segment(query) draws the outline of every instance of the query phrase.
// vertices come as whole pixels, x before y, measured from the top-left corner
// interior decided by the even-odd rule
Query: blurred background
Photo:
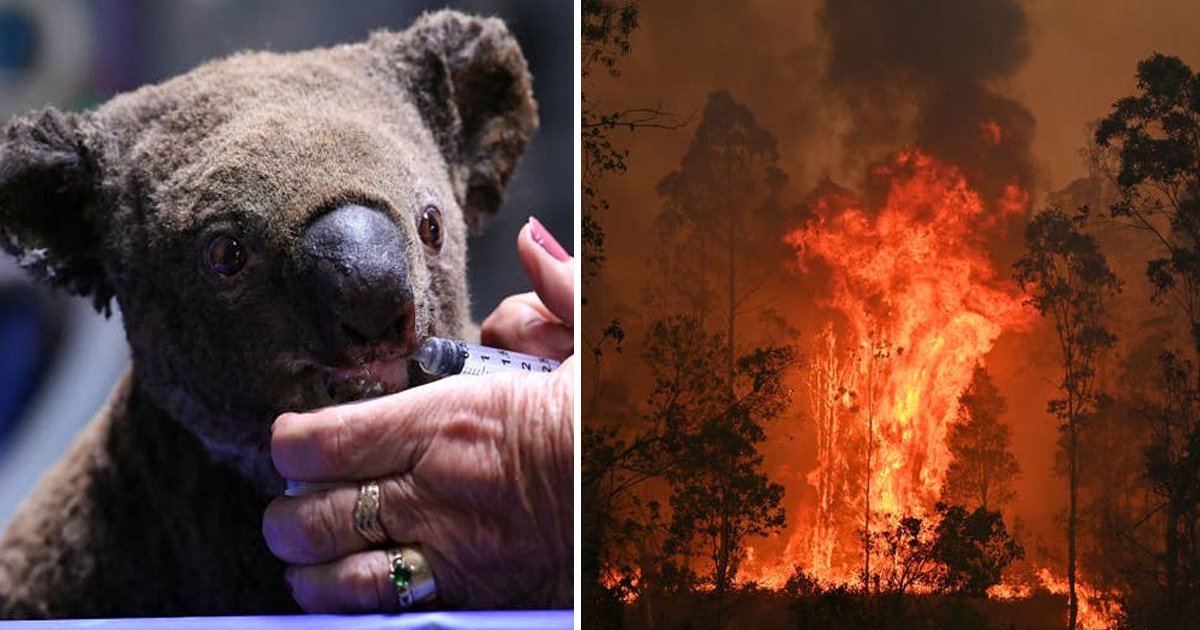
[[[360,41],[377,29],[403,30],[419,13],[446,7],[503,18],[519,40],[531,66],[542,124],[509,186],[504,208],[481,236],[472,238],[470,268],[474,318],[479,321],[507,294],[529,290],[515,255],[515,236],[530,214],[537,216],[563,244],[573,243],[573,15],[572,2],[363,0],[353,2],[273,0],[0,0],[0,122],[51,103],[64,110],[88,110],[118,93],[180,74],[203,62],[241,50],[262,49],[282,52]],[[62,455],[76,433],[98,409],[130,358],[118,311],[107,321],[83,301],[54,294],[27,282],[10,257],[0,252],[0,530],[42,472]]]

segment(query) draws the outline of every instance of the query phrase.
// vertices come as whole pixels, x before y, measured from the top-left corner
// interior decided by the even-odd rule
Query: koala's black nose
[[[412,329],[412,291],[404,237],[398,226],[382,212],[359,205],[345,205],[319,217],[306,228],[301,237],[303,259],[302,282],[319,304],[324,340],[328,350],[340,353],[349,345],[362,345],[388,339],[404,342]]]

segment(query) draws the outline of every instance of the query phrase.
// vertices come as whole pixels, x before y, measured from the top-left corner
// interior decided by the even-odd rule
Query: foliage
[[[1006,567],[1023,556],[1023,549],[1008,533],[999,512],[980,507],[970,511],[961,506],[939,503],[937,507],[940,518],[937,527],[933,555],[944,567],[939,586],[944,591],[984,598],[989,588],[1000,583],[1002,573]]]
[[[1045,316],[1053,318],[1065,362],[1071,362],[1072,371],[1065,374],[1059,390],[1069,398],[1054,402],[1051,409],[1060,417],[1069,411],[1066,406],[1073,403],[1090,404],[1094,399],[1095,358],[1098,352],[1113,345],[1116,339],[1104,325],[1104,302],[1119,292],[1120,283],[1109,266],[1094,237],[1082,230],[1088,216],[1086,207],[1072,217],[1057,208],[1048,208],[1034,217],[1027,227],[1025,240],[1027,251],[1014,265],[1014,277],[1029,294],[1028,302]]]
[[[759,348],[739,357],[732,382],[724,370],[725,337],[707,333],[692,318],[678,315],[654,322],[647,334],[642,358],[655,378],[640,420],[628,427],[584,426],[582,486],[584,491],[584,563],[598,575],[590,587],[602,591],[592,596],[592,605],[602,612],[603,602],[691,590],[703,585],[730,590],[746,538],[765,534],[783,527],[782,486],[770,482],[760,471],[762,460],[755,447],[766,437],[761,426],[788,404],[782,376],[796,360],[793,348]],[[670,516],[665,516],[658,502],[645,500],[634,490],[646,482],[665,484],[669,491]]]
[[[710,312],[722,312],[726,333],[735,344],[736,318],[753,306],[762,313],[771,313],[771,300],[764,298],[757,306],[749,301],[768,281],[783,271],[788,250],[780,238],[790,214],[776,200],[788,177],[776,166],[779,158],[775,138],[758,124],[752,111],[723,90],[710,93],[696,132],[678,168],[664,177],[656,186],[663,203],[655,223],[657,248],[651,262],[658,273],[647,297],[650,305],[671,312],[697,312],[702,320]]]
[[[984,367],[975,366],[970,384],[960,397],[956,423],[951,426],[947,439],[947,445],[954,459],[948,470],[941,497],[948,502],[966,506],[999,509],[1010,503],[1015,496],[1012,484],[1020,469],[1017,461],[1010,449],[1011,429],[999,421],[1007,405]]]
[[[1027,226],[1025,238],[1026,252],[1014,265],[1014,276],[1029,295],[1028,303],[1054,322],[1060,353],[1062,377],[1058,387],[1061,396],[1048,402],[1048,410],[1060,421],[1059,428],[1064,434],[1063,446],[1066,454],[1069,489],[1067,525],[1068,551],[1068,628],[1075,628],[1078,614],[1076,539],[1078,517],[1079,459],[1079,432],[1089,417],[1095,413],[1099,396],[1095,388],[1097,363],[1101,352],[1115,344],[1115,337],[1105,326],[1106,304],[1120,289],[1120,282],[1109,266],[1094,237],[1083,230],[1088,214],[1085,207],[1073,217],[1057,208],[1049,208],[1035,216]]]
[[[981,507],[970,510],[962,506],[938,502],[935,513],[926,518],[911,516],[899,517],[890,527],[872,534],[881,560],[877,565],[878,572],[874,576],[879,592],[900,595],[914,591],[948,593],[983,598],[988,588],[1000,582],[1002,572],[1013,562],[1023,557],[1023,549],[1008,533],[999,512],[987,510]]]
[[[1073,217],[1056,208],[1050,208],[1036,215],[1026,229],[1026,252],[1014,265],[1014,276],[1029,295],[1028,302],[1044,316],[1052,318],[1057,333],[1063,368],[1063,378],[1058,387],[1063,397],[1050,401],[1048,409],[1062,421],[1061,430],[1075,431],[1080,420],[1093,411],[1098,396],[1095,390],[1096,363],[1100,352],[1115,344],[1115,337],[1105,326],[1105,305],[1120,289],[1120,284],[1093,237],[1081,229],[1087,218],[1085,209]]]
[[[987,619],[976,609],[971,601],[956,597],[928,596],[866,595],[845,585],[839,585],[793,598],[790,607],[795,628],[799,630],[986,630],[989,626]]]
[[[1200,606],[1200,542],[1197,535],[1197,524],[1200,519],[1200,393],[1193,384],[1194,367],[1190,361],[1180,359],[1169,351],[1160,356],[1163,401],[1150,419],[1149,441],[1143,452],[1146,477],[1152,492],[1163,512],[1163,546],[1159,561],[1163,576],[1160,584],[1169,608],[1177,610]]]
[[[1149,394],[1135,420],[1148,434],[1142,453],[1145,482],[1149,490],[1146,502],[1136,504],[1144,512],[1118,522],[1126,553],[1123,562],[1127,583],[1125,601],[1133,626],[1166,627],[1191,624],[1200,610],[1200,542],[1196,531],[1200,520],[1200,374],[1194,362],[1200,359],[1200,76],[1178,58],[1155,53],[1137,64],[1137,93],[1118,100],[1095,132],[1098,146],[1108,151],[1106,164],[1121,196],[1110,208],[1112,216],[1148,235],[1158,254],[1146,262],[1146,276],[1154,290],[1153,299],[1173,306],[1188,328],[1193,353],[1190,359],[1169,351],[1160,354],[1155,391]],[[1146,532],[1157,532],[1158,540],[1148,539]]]
[[[599,190],[599,182],[606,175],[619,175],[626,172],[628,151],[613,141],[613,132],[620,130],[632,131],[643,128],[677,129],[681,126],[673,115],[659,107],[604,107],[597,102],[591,91],[596,71],[611,78],[620,77],[620,59],[632,52],[631,36],[639,28],[637,4],[630,0],[583,0],[581,7],[581,78],[583,85],[581,96],[581,123],[582,195],[581,240],[584,249],[583,268],[585,280],[595,276],[605,261],[604,231],[599,218],[611,207]]]
[[[1150,233],[1165,254],[1147,261],[1147,276],[1156,290],[1156,298],[1170,298],[1187,316],[1196,349],[1200,350],[1200,77],[1178,58],[1155,53],[1137,65],[1137,95],[1121,98],[1095,131],[1098,146],[1112,151],[1116,164],[1115,180],[1121,194],[1120,201],[1110,207],[1112,215]]]
[[[875,574],[876,590],[902,595],[915,587],[935,588],[945,568],[938,563],[934,553],[936,542],[933,529],[923,519],[905,515],[888,528],[872,533],[873,545],[881,559],[876,565],[878,573]]]
[[[704,333],[695,321],[683,316],[655,323],[650,332],[647,355],[658,375],[650,406],[654,422],[663,425],[671,466],[666,475],[672,489],[669,501],[672,511],[667,552],[689,559],[699,555],[706,570],[697,583],[713,587],[718,593],[728,591],[736,577],[745,539],[780,530],[784,524],[783,486],[770,482],[761,471],[762,459],[756,448],[765,438],[763,423],[779,414],[789,401],[781,378],[796,360],[794,350],[786,347],[760,348],[738,358],[732,383],[724,370],[725,338]]]
[[[597,67],[613,76],[619,76],[618,59],[628,54],[631,50],[630,37],[638,27],[638,7],[632,0],[623,2],[608,0],[584,0],[581,4],[582,73],[585,78]]]

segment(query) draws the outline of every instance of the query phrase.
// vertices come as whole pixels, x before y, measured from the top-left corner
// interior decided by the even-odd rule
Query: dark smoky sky
[[[736,4],[717,0],[641,1],[640,23],[619,78],[594,80],[588,95],[603,109],[660,105],[690,121],[682,130],[619,133],[614,138],[630,150],[628,173],[604,181],[603,191],[613,207],[600,218],[606,231],[607,267],[587,291],[585,332],[618,314],[636,328],[640,291],[653,238],[652,221],[659,207],[654,184],[680,164],[709,91],[725,89],[752,109],[760,125],[774,134],[779,144],[781,168],[790,176],[784,200],[795,204],[825,176],[855,190],[862,190],[865,166],[905,143],[920,143],[960,164],[983,190],[1014,176],[1030,187],[1035,206],[1086,172],[1078,153],[1087,141],[1087,124],[1107,114],[1114,100],[1133,92],[1135,63],[1155,51],[1178,56],[1194,67],[1200,66],[1200,3],[1193,0],[1048,0],[1043,2],[927,0],[923,1],[857,0],[825,4],[816,0],[750,0]],[[1056,434],[1044,404],[1053,392],[1053,354],[1030,349],[1051,347],[1037,334],[1003,336],[987,362],[1009,403],[1015,451],[1024,471],[1015,511],[1032,530],[1051,536],[1062,483],[1052,472]],[[772,475],[795,489],[811,466],[810,430],[801,424],[778,430],[767,460]],[[986,116],[1012,129],[1013,138],[994,153],[981,155],[977,125]],[[612,361],[614,372],[634,373],[635,347]]]
[[[849,128],[843,137],[848,165],[854,166],[905,143],[913,143],[961,167],[986,200],[998,198],[1007,184],[1018,183],[1027,189],[1032,182],[1033,169],[1029,146],[1034,127],[1033,117],[1024,106],[993,91],[993,86],[1011,76],[1029,56],[1028,21],[1022,6],[1015,0],[923,0],[908,2],[885,0],[829,0],[817,10],[819,26],[827,42],[825,84],[837,92],[849,118]],[[994,139],[980,128],[987,122],[1000,125]]]

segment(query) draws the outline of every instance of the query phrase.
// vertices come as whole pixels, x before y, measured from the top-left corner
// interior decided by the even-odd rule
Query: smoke
[[[993,86],[1013,76],[1028,58],[1030,48],[1026,15],[1017,0],[918,0],[904,3],[891,0],[828,0],[818,11],[818,20],[829,42],[826,82],[845,102],[850,119],[844,138],[847,159],[873,161],[902,144],[915,144],[946,162],[961,166],[969,181],[990,204],[1000,202],[1011,184],[1030,190],[1034,173],[1031,147],[1036,120],[1025,106],[996,92]]]

